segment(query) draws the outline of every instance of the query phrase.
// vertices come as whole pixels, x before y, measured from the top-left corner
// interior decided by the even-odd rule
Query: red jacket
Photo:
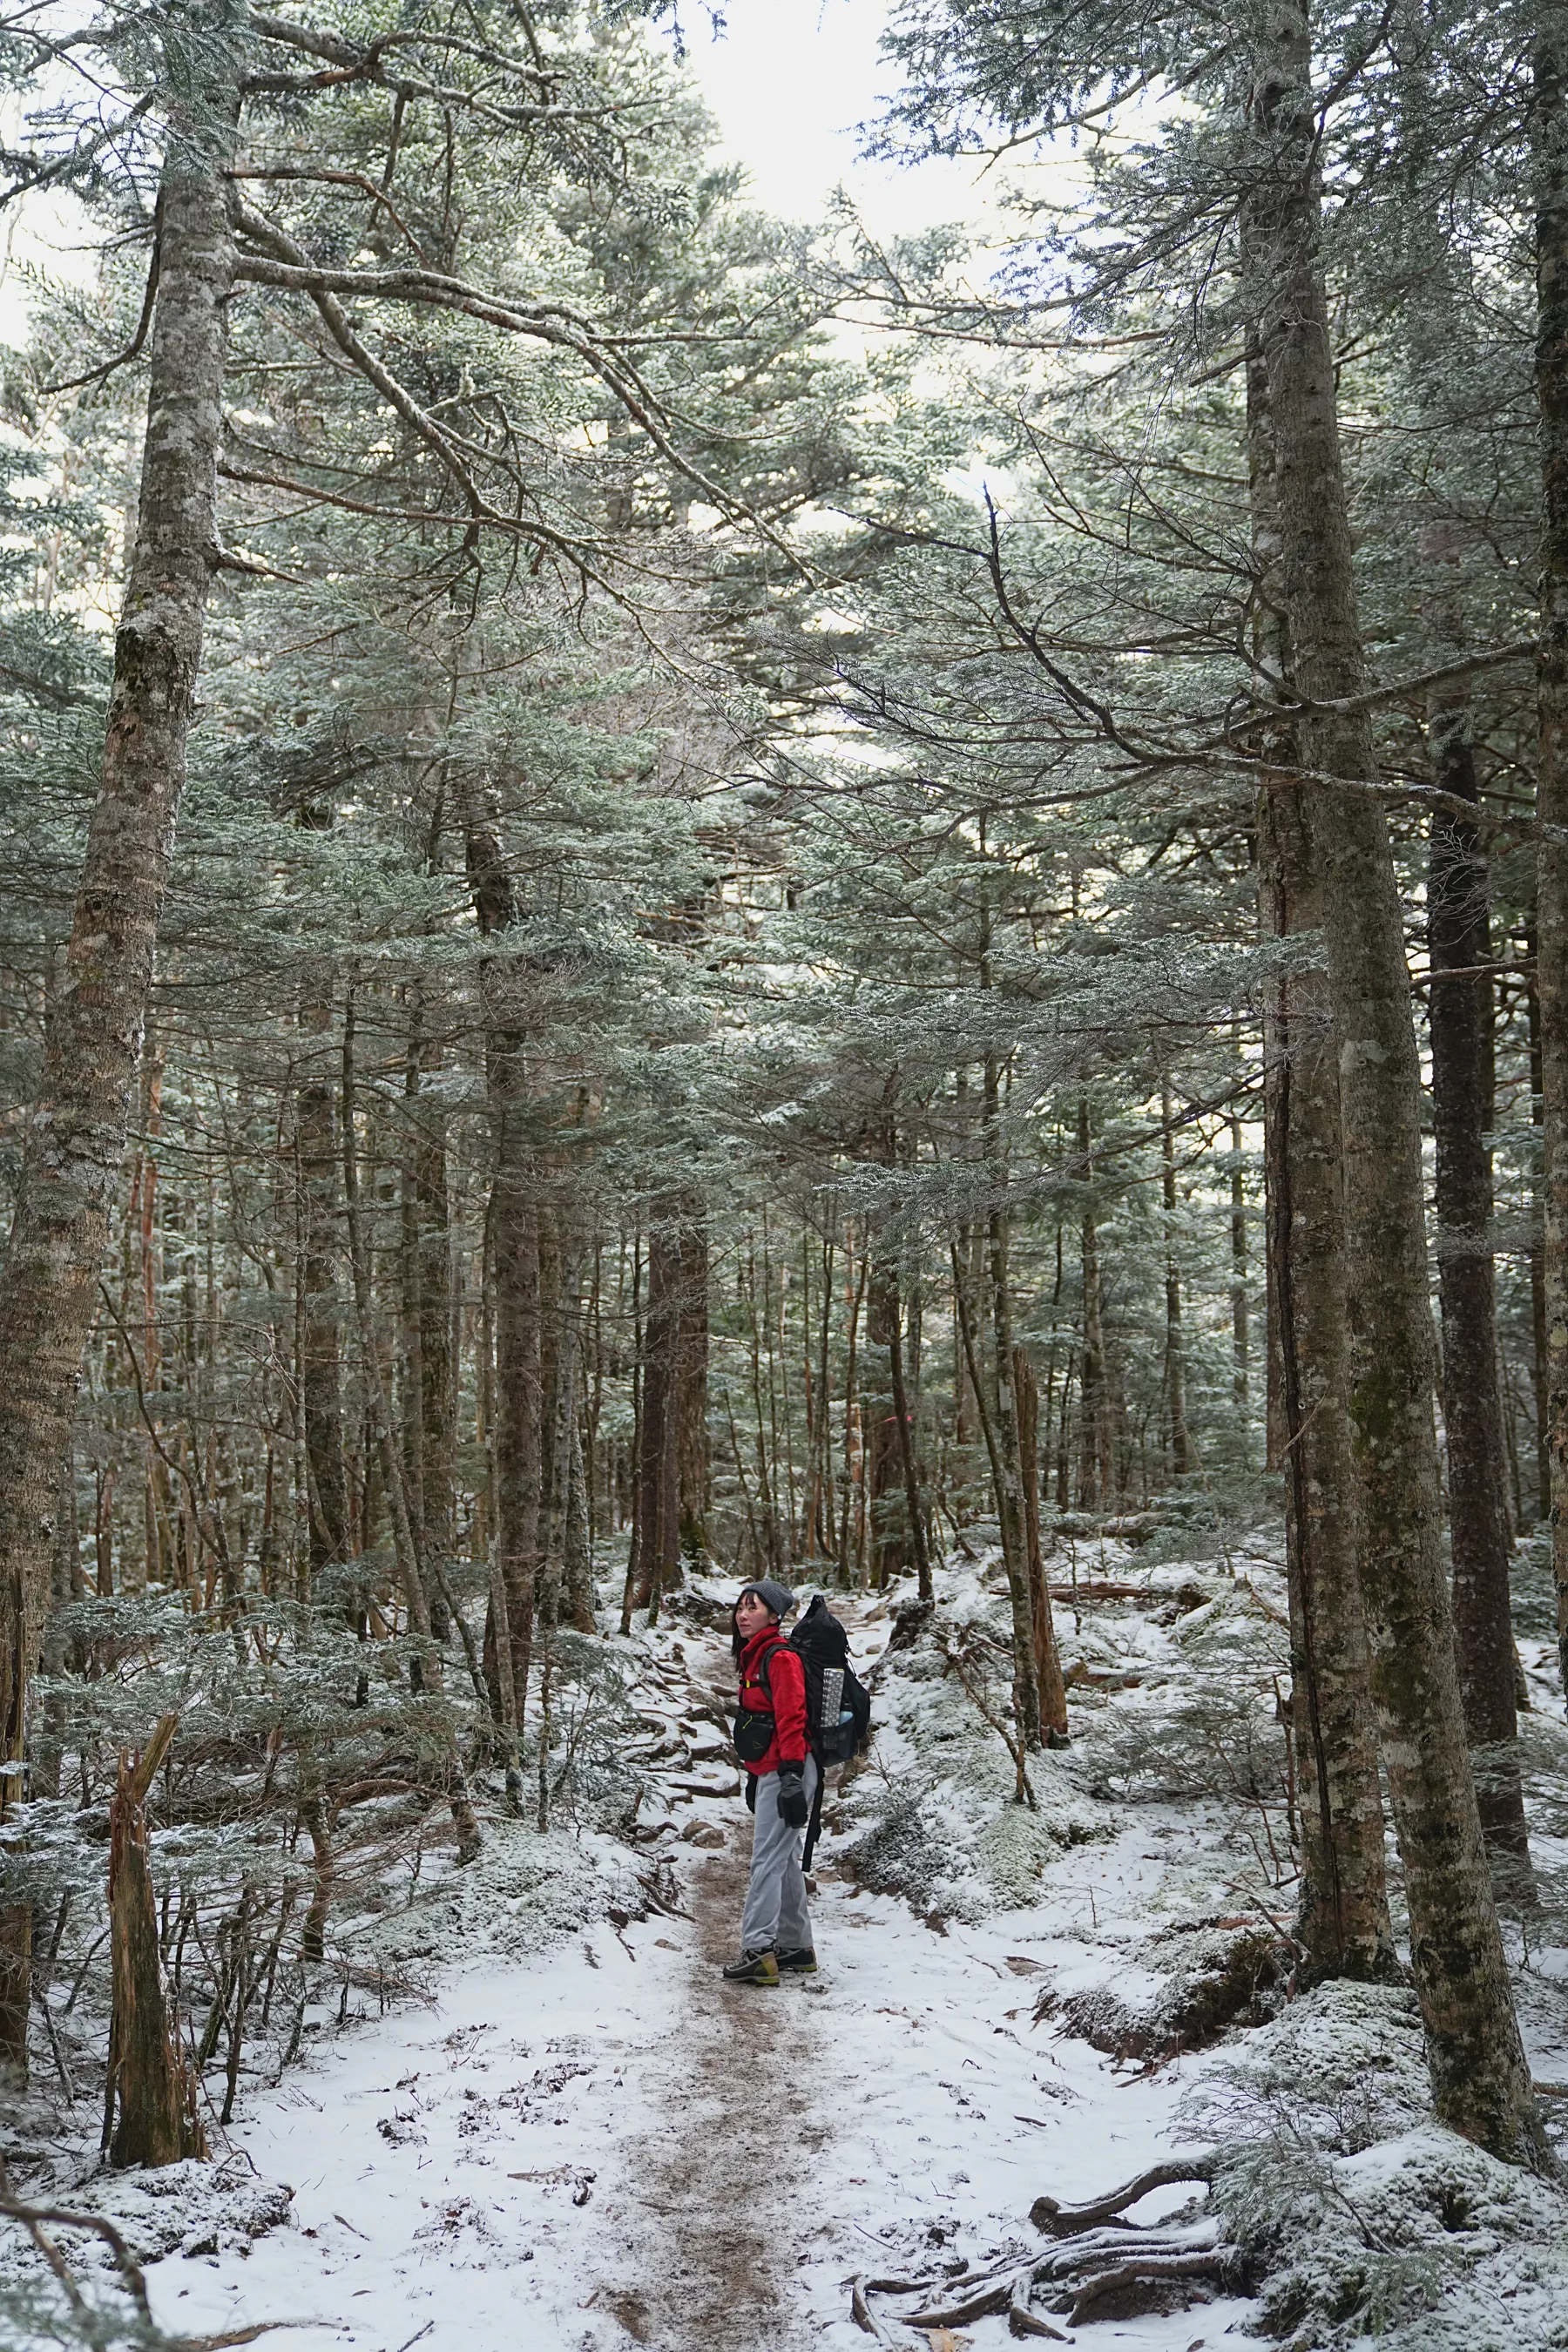
[[[745,1767],[756,1777],[777,1771],[782,1763],[804,1763],[808,1751],[805,1674],[801,1658],[772,1624],[754,1636],[742,1652],[740,1663],[740,1706],[747,1712],[773,1712],[775,1719],[775,1736],[761,1759]],[[762,1661],[767,1655],[767,1682],[762,1680]]]

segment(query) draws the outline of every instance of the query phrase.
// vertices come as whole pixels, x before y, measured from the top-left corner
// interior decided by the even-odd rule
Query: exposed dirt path
[[[715,2346],[750,2346],[787,2352],[811,2339],[788,2305],[787,2269],[812,2134],[809,2093],[793,2063],[780,2063],[781,2044],[799,2042],[807,2006],[798,1981],[773,1990],[723,1985],[719,1971],[733,1955],[749,1863],[749,1825],[742,1814],[722,1850],[705,1856],[689,1879],[691,1914],[683,1995],[684,2022],[659,2053],[655,2126],[626,2162],[629,2178],[646,2177],[645,2221],[629,2251],[637,2282],[604,2292],[598,2299],[649,2352],[714,2352]]]
[[[724,1843],[695,1853],[681,1873],[689,1921],[682,1925],[677,2026],[654,2053],[648,2127],[623,2159],[622,2180],[646,2183],[627,2251],[633,2276],[596,2298],[648,2352],[713,2352],[716,2347],[756,2345],[769,2352],[794,2352],[820,2339],[803,2309],[794,2250],[812,2206],[811,2153],[826,2128],[813,2113],[814,2071],[802,2063],[823,1986],[819,1979],[787,1979],[777,1990],[724,1984],[721,1969],[735,1955],[750,1864],[751,1822],[726,1766],[723,1794],[695,1798],[697,1783],[686,1779],[691,1821]],[[731,1674],[726,1644],[710,1635],[683,1633],[680,1647],[691,1706],[729,1701]]]

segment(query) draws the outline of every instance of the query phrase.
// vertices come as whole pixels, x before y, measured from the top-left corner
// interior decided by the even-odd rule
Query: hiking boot
[[[723,1979],[728,1982],[776,1987],[780,1981],[779,1962],[772,1949],[743,1953],[739,1960],[725,1967],[722,1971]]]
[[[777,1966],[780,1971],[805,1975],[817,1972],[817,1963],[814,1949],[808,1947],[795,1949],[780,1950],[776,1953]]]

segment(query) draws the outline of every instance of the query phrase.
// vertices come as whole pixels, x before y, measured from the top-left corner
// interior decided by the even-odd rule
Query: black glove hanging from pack
[[[778,1769],[778,1810],[781,1820],[791,1829],[804,1829],[807,1822],[809,1808],[804,1787],[804,1766],[799,1763],[783,1763]]]

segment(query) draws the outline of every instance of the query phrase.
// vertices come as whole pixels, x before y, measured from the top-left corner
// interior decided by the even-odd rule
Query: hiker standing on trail
[[[819,1773],[808,1739],[805,1673],[800,1655],[780,1633],[780,1620],[795,1607],[795,1594],[773,1579],[744,1585],[734,1607],[732,1646],[740,1675],[739,1711],[735,1726],[735,1748],[748,1778],[746,1794],[754,1820],[751,1875],[741,1929],[741,1958],[722,1971],[731,1982],[776,1987],[782,1972],[816,1973],[801,1850]]]

